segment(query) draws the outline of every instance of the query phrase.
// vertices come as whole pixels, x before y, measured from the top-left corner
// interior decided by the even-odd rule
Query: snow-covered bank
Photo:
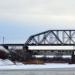
[[[5,66],[16,65],[24,65],[22,63],[18,62],[13,63],[11,60],[7,59],[3,60],[4,59],[0,59],[0,66]]]
[[[55,68],[53,69],[60,68],[75,68],[75,65],[73,64],[66,64],[68,63],[64,64],[54,64],[56,63],[50,64],[28,64],[16,63],[16,65],[14,64],[10,64],[0,65],[0,70],[29,70],[27,69],[31,70],[34,69],[32,70],[39,69],[50,69]]]
[[[11,61],[7,59],[5,60],[0,59],[0,70],[13,70],[26,69],[43,69],[56,68],[75,68],[75,64],[71,64],[65,63],[64,64],[58,63],[54,64],[56,63],[52,63],[48,64],[49,63],[45,64],[23,64],[18,62],[17,61],[15,65],[12,61]]]
[[[20,64],[16,63],[16,65],[14,64],[9,60],[6,59],[6,60],[0,60],[0,61],[2,61],[2,64],[4,62],[4,65],[2,65],[0,64],[0,75],[75,75],[75,65],[74,64],[68,64],[66,63],[66,64],[60,64],[58,63],[58,64],[53,63],[53,64],[40,64],[40,65],[39,64],[35,64],[33,65],[32,64],[30,65],[30,64],[25,64],[25,65],[21,63]],[[0,63],[1,63],[1,62]]]
[[[0,59],[0,66],[9,65],[14,65],[14,63],[7,59],[3,60],[4,59]]]

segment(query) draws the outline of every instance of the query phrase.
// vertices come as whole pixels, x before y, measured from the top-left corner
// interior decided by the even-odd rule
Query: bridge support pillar
[[[75,63],[75,51],[72,52],[71,63]]]

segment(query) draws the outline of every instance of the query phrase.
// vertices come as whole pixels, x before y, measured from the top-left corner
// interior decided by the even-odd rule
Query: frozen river
[[[10,70],[0,70],[0,75],[75,75],[75,68],[64,68],[66,69],[62,68],[56,68],[58,69],[54,68],[56,69],[52,68],[54,69],[50,68],[51,69],[47,68],[49,69],[20,69],[16,70],[18,69]]]
[[[0,75],[75,75],[75,65],[61,64],[50,64],[46,65],[16,65],[4,66],[0,66]]]

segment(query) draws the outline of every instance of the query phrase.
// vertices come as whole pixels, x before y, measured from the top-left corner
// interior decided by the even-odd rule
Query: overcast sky
[[[18,42],[24,43],[30,35],[35,34],[38,32],[39,32],[51,29],[75,29],[75,0],[0,0],[0,40],[1,38],[0,42],[2,43],[2,39],[3,35],[5,38],[5,42],[12,42],[16,43],[14,42],[20,43]]]

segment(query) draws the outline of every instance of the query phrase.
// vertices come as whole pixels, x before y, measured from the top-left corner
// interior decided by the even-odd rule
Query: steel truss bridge
[[[57,57],[64,55],[70,55],[74,57],[75,43],[75,30],[50,30],[43,32],[33,35],[31,35],[25,43],[26,44],[17,44],[19,47],[20,45],[24,47],[23,48],[24,52],[22,52],[26,54],[25,55],[24,57],[30,57],[30,58],[34,55],[45,55],[43,56],[50,55],[55,55]],[[9,46],[7,47],[12,46],[17,46],[13,44],[3,44],[4,47]],[[30,47],[33,47],[33,49],[30,49]],[[41,48],[36,48],[38,47],[43,47]],[[49,47],[48,49],[46,48]]]
[[[71,46],[69,47],[73,46],[73,48],[71,49],[66,49],[68,50],[64,49],[62,51],[62,47],[60,51],[59,50],[57,51],[61,52],[62,55],[62,53],[66,54],[70,54],[71,52],[71,55],[73,50],[74,52],[75,47],[74,49],[75,45],[75,30],[50,30],[43,32],[30,36],[24,45],[25,46],[53,46],[51,47],[58,46],[56,47],[60,46],[64,47],[62,46],[66,47],[64,46]],[[52,52],[53,52],[53,50],[49,50]],[[40,49],[40,51],[41,51],[41,50]],[[55,51],[56,51],[56,50],[55,49]],[[52,53],[51,52],[51,54],[52,54]]]
[[[26,41],[25,45],[45,45],[43,46],[48,45],[67,45],[72,46],[70,45],[75,45],[75,30],[50,30],[37,34],[30,36],[28,40]]]

